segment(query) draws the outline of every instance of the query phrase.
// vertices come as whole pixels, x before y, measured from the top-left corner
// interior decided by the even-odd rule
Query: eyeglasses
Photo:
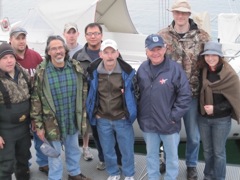
[[[87,35],[85,36],[87,36],[91,37],[92,35],[97,36],[101,34],[101,32],[89,32],[85,34]]]
[[[61,51],[65,48],[62,46],[58,46],[60,47],[54,47],[50,48],[50,51],[54,52]]]

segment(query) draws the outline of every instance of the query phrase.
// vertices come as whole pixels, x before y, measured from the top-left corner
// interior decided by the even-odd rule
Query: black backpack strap
[[[5,104],[7,108],[11,108],[11,103],[9,94],[3,84],[1,80],[0,83],[0,91],[2,92],[4,103]]]

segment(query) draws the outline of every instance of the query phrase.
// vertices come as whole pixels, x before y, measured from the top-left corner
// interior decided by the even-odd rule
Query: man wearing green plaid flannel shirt
[[[47,45],[45,51],[45,60],[38,67],[36,71],[33,93],[31,99],[32,104],[31,115],[36,124],[37,134],[42,141],[46,138],[55,149],[60,153],[63,145],[66,158],[66,164],[69,176],[68,177],[69,180],[92,180],[86,177],[81,173],[80,164],[80,155],[81,155],[78,142],[78,137],[79,133],[83,134],[86,130],[86,114],[84,111],[85,107],[84,102],[85,89],[83,84],[84,72],[80,65],[80,62],[70,59],[68,53],[68,49],[62,37],[58,36],[50,36],[47,41]],[[63,166],[61,156],[56,158],[48,157],[49,167],[48,180],[62,179]]]

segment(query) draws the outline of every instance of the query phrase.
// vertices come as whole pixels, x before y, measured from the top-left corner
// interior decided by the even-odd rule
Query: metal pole
[[[2,19],[2,9],[3,11],[2,4],[2,0],[0,0],[0,19]]]

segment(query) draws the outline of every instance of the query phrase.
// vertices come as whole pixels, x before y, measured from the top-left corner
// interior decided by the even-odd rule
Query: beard
[[[64,62],[64,58],[59,58],[61,59],[55,59],[56,63],[63,63]]]

